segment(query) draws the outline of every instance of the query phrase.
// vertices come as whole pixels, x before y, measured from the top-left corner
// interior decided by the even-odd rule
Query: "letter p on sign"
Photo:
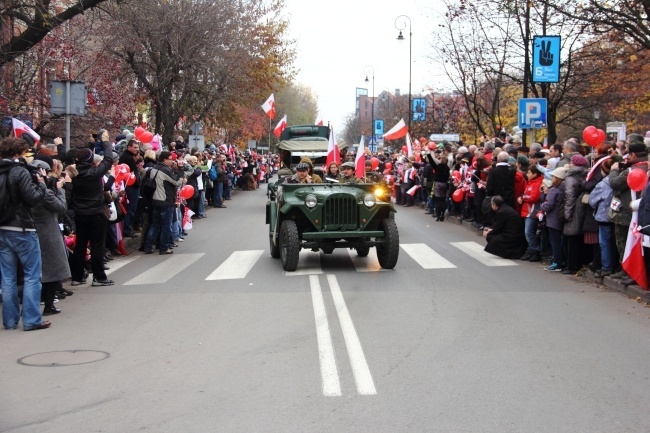
[[[525,105],[524,121],[523,123],[528,125],[532,124],[532,121],[540,118],[541,112],[541,104],[537,102],[527,102]]]

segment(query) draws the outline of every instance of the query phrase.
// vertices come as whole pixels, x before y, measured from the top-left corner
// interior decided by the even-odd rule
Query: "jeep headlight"
[[[386,190],[380,187],[376,189],[375,188],[374,193],[375,197],[379,200],[382,200],[382,197],[386,194]]]
[[[312,209],[317,206],[317,197],[313,194],[308,194],[305,198],[305,205],[310,209]]]
[[[372,194],[366,194],[363,199],[364,205],[369,208],[374,206],[376,203],[376,199],[374,195]]]

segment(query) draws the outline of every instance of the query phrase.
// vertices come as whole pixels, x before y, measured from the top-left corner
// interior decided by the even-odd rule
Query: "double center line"
[[[341,388],[334,349],[332,342],[328,320],[318,275],[309,275],[315,319],[324,396],[342,396]],[[340,323],[358,393],[362,395],[373,395],[377,393],[357,334],[335,275],[326,275]]]

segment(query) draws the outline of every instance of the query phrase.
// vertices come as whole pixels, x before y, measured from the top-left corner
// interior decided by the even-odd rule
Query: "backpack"
[[[152,200],[154,194],[156,190],[157,185],[155,180],[158,174],[158,170],[154,177],[151,177],[151,169],[147,169],[146,175],[142,181],[141,189],[140,191],[143,198],[150,200]]]
[[[216,169],[216,165],[212,165],[212,166],[208,172],[208,176],[210,180],[215,181],[217,180],[218,176],[217,170]]]
[[[11,220],[17,211],[17,206],[11,199],[8,177],[11,169],[17,165],[9,165],[0,172],[0,224],[3,224]]]

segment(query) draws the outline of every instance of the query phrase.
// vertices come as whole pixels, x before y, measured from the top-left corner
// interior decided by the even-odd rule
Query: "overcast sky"
[[[375,96],[386,90],[394,93],[397,88],[404,94],[408,94],[409,76],[409,59],[408,20],[400,19],[398,26],[407,26],[403,32],[405,39],[401,44],[396,40],[399,32],[394,23],[399,15],[406,15],[411,18],[412,34],[412,94],[416,95],[433,89],[449,88],[443,84],[448,81],[440,66],[433,64],[428,58],[431,54],[432,32],[436,30],[443,7],[441,0],[401,0],[397,1],[335,0],[320,2],[305,0],[285,0],[290,23],[290,35],[297,40],[297,53],[296,66],[300,71],[296,81],[312,88],[317,97],[321,117],[338,131],[342,129],[345,117],[355,110],[355,87],[367,88],[372,94],[372,80],[366,84],[364,68],[367,64],[373,67],[375,79],[374,88]],[[394,125],[385,125],[387,129]]]

